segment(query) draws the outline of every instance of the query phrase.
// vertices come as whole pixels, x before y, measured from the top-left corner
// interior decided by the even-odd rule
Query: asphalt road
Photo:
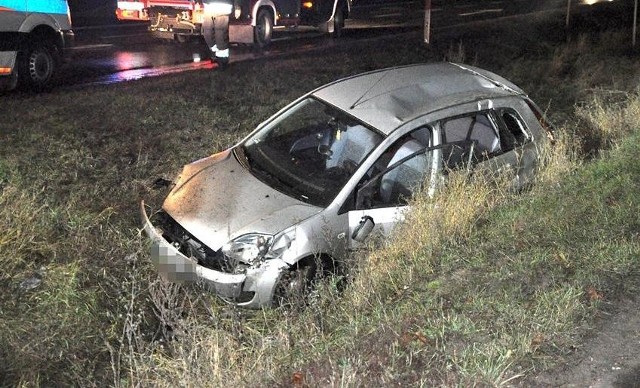
[[[68,62],[64,65],[55,81],[55,87],[76,87],[91,84],[105,84],[128,81],[146,77],[207,68],[212,68],[205,45],[200,41],[185,43],[170,42],[152,37],[146,30],[146,25],[139,23],[119,23],[115,25],[75,28],[76,43]],[[422,33],[425,13],[423,1],[405,0],[387,1],[370,0],[355,2],[351,17],[347,22],[342,38],[334,40],[312,28],[299,28],[295,30],[275,30],[272,44],[267,49],[259,51],[248,45],[232,45],[232,62],[248,60],[310,50],[327,50],[336,45],[349,43],[358,40],[374,40],[379,37],[408,32]],[[563,0],[532,1],[528,0],[432,0],[431,25],[433,32],[460,27],[477,21],[537,12],[560,11],[566,8],[567,2]],[[608,0],[572,0],[575,9],[587,9],[587,2]]]

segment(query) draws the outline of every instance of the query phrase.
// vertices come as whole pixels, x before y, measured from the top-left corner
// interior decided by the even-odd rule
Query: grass
[[[0,97],[4,113],[0,118],[0,359],[0,381],[9,386],[134,386],[265,386],[381,386],[392,385],[496,386],[515,382],[547,366],[579,344],[597,312],[621,294],[637,292],[631,279],[637,276],[640,226],[638,222],[638,127],[637,60],[627,49],[627,31],[572,35],[568,42],[557,22],[538,22],[515,34],[484,26],[476,30],[438,35],[430,48],[408,38],[372,53],[356,47],[324,53],[235,64],[224,73],[197,72],[124,84],[32,95],[15,94]],[[198,288],[173,286],[158,280],[149,262],[145,238],[140,235],[137,206],[140,198],[157,207],[166,193],[153,185],[157,178],[171,179],[183,164],[230,146],[263,120],[303,92],[342,76],[385,66],[446,59],[466,60],[509,78],[529,92],[559,126],[557,142],[531,191],[516,195],[484,180],[451,179],[446,192],[431,200],[417,198],[408,221],[390,244],[350,259],[357,276],[341,295],[332,284],[323,285],[317,301],[304,311],[268,310],[255,312],[233,309]]]

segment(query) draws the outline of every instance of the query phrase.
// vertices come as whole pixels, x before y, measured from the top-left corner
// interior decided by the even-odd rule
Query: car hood
[[[217,250],[230,240],[248,233],[256,233],[275,234],[321,211],[321,208],[307,204],[277,191],[256,178],[236,160],[231,151],[228,150],[185,166],[175,186],[165,200],[162,208],[176,221],[196,238],[213,250]]]

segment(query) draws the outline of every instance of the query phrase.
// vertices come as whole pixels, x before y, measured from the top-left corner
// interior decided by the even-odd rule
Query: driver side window
[[[364,184],[359,191],[357,209],[392,207],[406,205],[408,201],[423,185],[431,168],[431,153],[424,150],[431,145],[431,131],[427,128],[422,128],[402,137],[387,149],[374,165],[368,175],[371,179]]]

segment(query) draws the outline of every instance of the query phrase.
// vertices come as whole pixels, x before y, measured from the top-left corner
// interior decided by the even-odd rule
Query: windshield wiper
[[[269,170],[264,168],[258,163],[254,163],[250,153],[247,153],[243,147],[237,147],[237,157],[240,163],[252,173],[256,177],[268,185],[285,194],[298,199],[306,203],[309,203],[309,197],[300,190],[298,188],[299,185],[294,186]],[[262,150],[258,150],[258,157],[268,160],[267,156]]]
[[[304,202],[308,203],[309,198],[298,189],[276,175],[268,171],[261,168],[255,168],[251,170],[254,174],[254,175],[260,178],[268,184],[279,191],[280,191],[287,195],[291,196],[300,200]]]

